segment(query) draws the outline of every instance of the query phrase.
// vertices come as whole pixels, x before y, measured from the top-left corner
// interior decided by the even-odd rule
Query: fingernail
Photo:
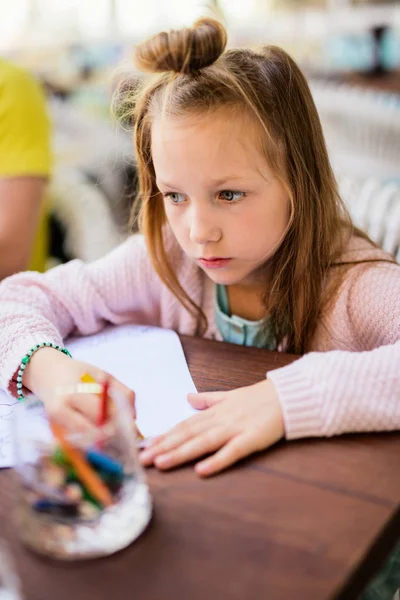
[[[141,462],[146,462],[152,460],[153,460],[153,456],[152,452],[148,450],[144,450],[144,451],[140,453],[139,457],[140,457]]]
[[[154,463],[156,467],[167,467],[170,462],[170,459],[168,455],[162,455],[155,458]]]
[[[199,475],[203,476],[208,474],[208,469],[209,471],[207,464],[203,463],[199,463],[195,465],[195,472]]]
[[[159,444],[163,439],[163,437],[161,436],[157,436],[155,437],[150,437],[146,438],[146,440],[148,443],[148,447],[153,447]]]

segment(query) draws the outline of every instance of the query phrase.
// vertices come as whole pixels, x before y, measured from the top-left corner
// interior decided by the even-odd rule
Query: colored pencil
[[[96,383],[96,381],[90,374],[86,373],[84,373],[81,377],[80,379],[81,383]]]
[[[67,459],[74,468],[78,476],[84,485],[97,501],[99,501],[103,506],[107,507],[113,505],[113,498],[106,486],[97,474],[92,468],[82,453],[76,448],[72,447],[65,437],[63,429],[59,424],[51,422],[51,426],[53,433],[65,455]]]
[[[82,383],[96,383],[95,379],[90,375],[90,374],[86,373],[82,375],[80,379]],[[140,447],[140,442],[144,441],[146,439],[140,431],[136,423],[135,424],[136,430],[136,434],[138,439],[139,445]],[[106,409],[106,411],[108,407],[106,405]],[[104,392],[104,387],[103,389],[103,394]],[[105,404],[107,405],[108,403]]]
[[[101,400],[100,407],[100,411],[98,423],[98,426],[101,427],[106,423],[108,416],[108,397],[109,381],[107,378],[102,385]]]

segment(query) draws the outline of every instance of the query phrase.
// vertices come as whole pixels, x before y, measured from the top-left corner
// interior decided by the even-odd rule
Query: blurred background
[[[400,2],[379,0],[219,0],[205,2],[192,0],[0,0],[0,57],[9,63],[26,69],[42,86],[51,123],[52,165],[48,192],[51,220],[51,260],[46,265],[76,257],[91,260],[107,252],[128,234],[127,218],[136,186],[136,173],[130,131],[117,125],[110,112],[111,97],[119,82],[135,77],[131,58],[135,43],[162,29],[182,27],[205,15],[215,14],[227,25],[230,46],[273,44],[281,45],[295,58],[308,78],[322,121],[332,161],[341,189],[356,222],[389,251],[400,257]]]

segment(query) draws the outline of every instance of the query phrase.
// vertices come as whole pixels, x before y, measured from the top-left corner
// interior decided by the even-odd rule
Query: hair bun
[[[224,51],[227,40],[227,35],[224,26],[216,20],[211,18],[203,18],[195,22],[192,28],[187,28],[180,30],[172,30],[168,32],[162,32],[137,46],[135,50],[135,63],[140,70],[150,72],[172,72],[190,74],[208,66],[215,62]]]

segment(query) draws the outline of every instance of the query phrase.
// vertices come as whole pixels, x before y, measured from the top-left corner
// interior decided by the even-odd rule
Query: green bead
[[[72,357],[70,353],[67,349],[60,346],[51,342],[41,342],[43,343],[37,344],[28,351],[26,355],[22,358],[20,366],[17,372],[17,391],[19,395],[17,400],[23,400],[24,398],[21,390],[23,386],[22,381],[23,373],[33,354],[39,349],[43,347],[51,347],[60,351],[67,355],[67,356]]]
[[[61,466],[69,466],[70,464],[63,451],[59,448],[57,448],[53,454],[52,457],[53,462]],[[77,476],[74,470],[73,475],[76,479]],[[71,470],[72,472],[72,467]]]

